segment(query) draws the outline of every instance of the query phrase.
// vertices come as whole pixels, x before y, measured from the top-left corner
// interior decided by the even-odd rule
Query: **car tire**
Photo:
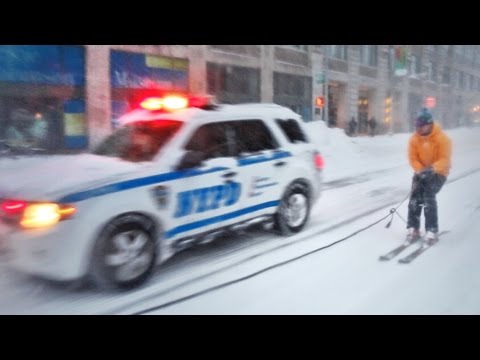
[[[296,182],[289,186],[283,196],[279,206],[277,212],[274,216],[274,230],[281,235],[288,235],[300,232],[303,228],[308,220],[310,213],[310,193],[308,187],[300,182]]]
[[[127,215],[114,220],[106,226],[97,240],[93,250],[91,272],[91,277],[96,285],[102,288],[111,289],[130,289],[139,286],[147,280],[153,271],[157,256],[157,247],[153,235],[151,221],[139,215]]]

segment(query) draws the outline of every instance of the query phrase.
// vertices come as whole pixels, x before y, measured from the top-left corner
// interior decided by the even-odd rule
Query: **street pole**
[[[389,72],[390,82],[389,80],[390,86],[389,94],[391,111],[390,113],[389,134],[391,137],[393,134],[393,127],[394,99],[394,86],[395,64],[395,49],[392,47],[390,47],[389,56],[390,54],[390,59],[391,69],[389,69],[390,73]]]
[[[391,79],[390,84],[391,82],[390,89],[391,109],[390,124],[389,134],[393,136],[394,130],[394,94],[395,90],[394,79],[394,75],[391,75]]]
[[[328,45],[325,45],[324,58],[323,57],[324,78],[324,96],[325,100],[324,111],[324,120],[327,127],[330,127],[329,112],[329,96],[328,81],[329,83],[328,76]]]

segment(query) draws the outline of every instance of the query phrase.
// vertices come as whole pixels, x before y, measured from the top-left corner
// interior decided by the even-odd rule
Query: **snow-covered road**
[[[77,291],[20,275],[0,264],[0,313],[58,314],[135,313],[177,300],[259,272],[256,276],[147,313],[176,314],[456,314],[480,314],[480,263],[475,259],[479,245],[476,237],[480,232],[480,172],[471,172],[480,169],[480,129],[457,129],[448,131],[454,143],[453,166],[449,181],[438,197],[441,230],[450,230],[436,246],[409,265],[401,265],[395,260],[384,263],[377,260],[379,256],[399,244],[405,236],[405,223],[397,216],[389,230],[385,228],[387,220],[343,242],[281,266],[276,265],[313,251],[345,237],[383,217],[408,194],[412,173],[407,162],[406,149],[409,134],[368,138],[348,138],[338,129],[327,129],[317,123],[309,125],[326,159],[324,195],[312,211],[310,223],[302,233],[288,238],[282,238],[260,230],[243,234],[179,254],[159,269],[153,279],[140,289],[126,293],[107,294],[91,288]],[[406,201],[399,209],[400,216],[407,218]]]

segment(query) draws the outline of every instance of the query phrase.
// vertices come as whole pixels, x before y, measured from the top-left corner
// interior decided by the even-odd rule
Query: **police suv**
[[[323,158],[307,137],[300,116],[289,109],[273,104],[216,105],[197,97],[165,96],[145,99],[140,106],[119,119],[120,127],[108,137],[90,154],[45,157],[22,167],[17,163],[11,174],[3,167],[0,179],[0,236],[9,254],[11,265],[24,272],[62,281],[91,278],[100,286],[123,288],[138,285],[147,279],[156,265],[190,245],[209,241],[226,231],[241,229],[256,223],[269,223],[280,234],[298,233],[307,222],[311,207],[320,195]]]

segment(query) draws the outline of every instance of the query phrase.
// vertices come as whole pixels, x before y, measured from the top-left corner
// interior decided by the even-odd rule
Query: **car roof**
[[[271,117],[301,119],[300,115],[294,112],[290,109],[276,104],[264,103],[248,103],[250,104],[227,105],[218,105],[212,110],[206,110],[198,108],[190,108],[167,113],[152,111],[141,109],[134,110],[122,116],[118,119],[118,123],[122,126],[133,122],[141,120],[145,121],[162,120],[192,121],[196,119],[206,121],[223,120],[221,121],[237,120],[240,118],[250,119]]]

